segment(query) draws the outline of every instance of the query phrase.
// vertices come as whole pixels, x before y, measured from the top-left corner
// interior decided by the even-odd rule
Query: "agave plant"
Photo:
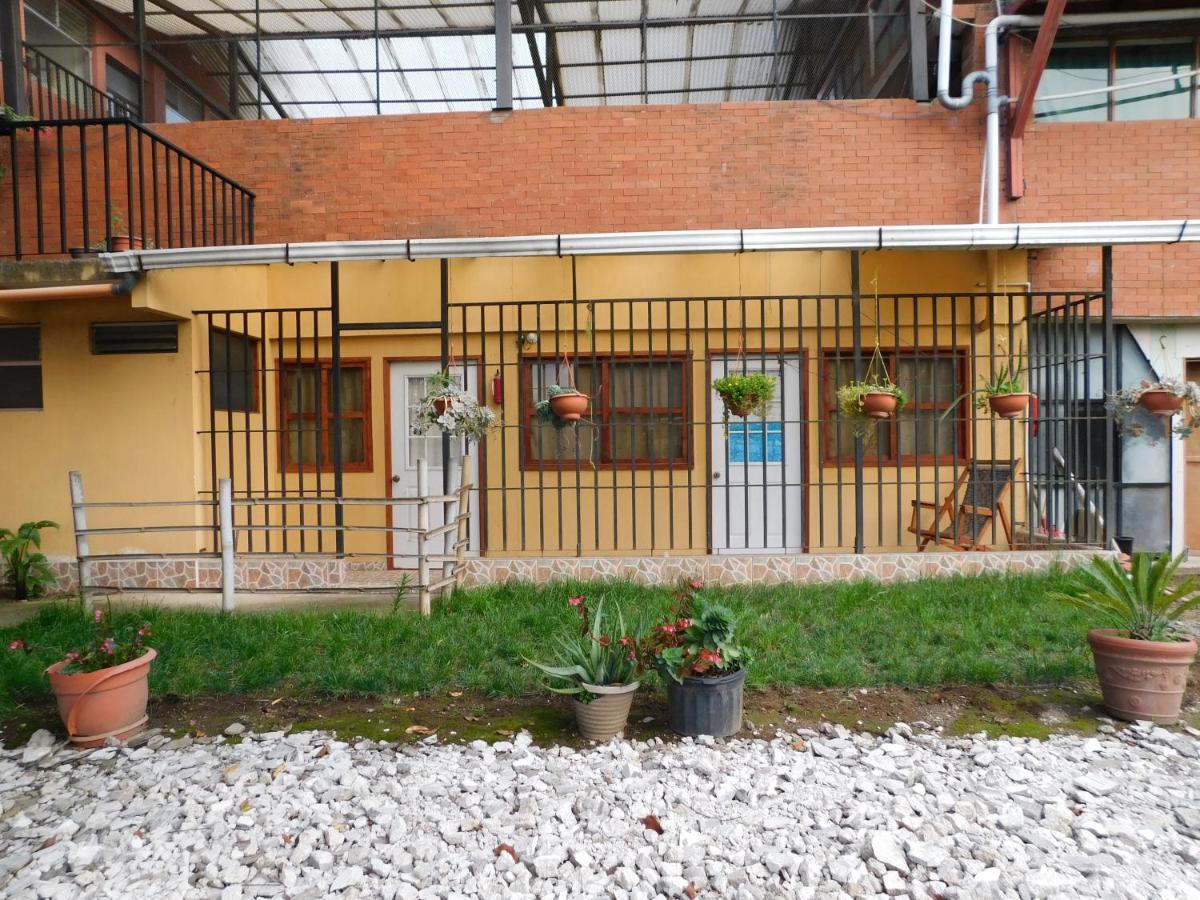
[[[1186,557],[1182,554],[1175,556],[1139,553],[1134,555],[1128,572],[1115,559],[1098,557],[1078,570],[1075,585],[1069,592],[1056,592],[1049,595],[1104,618],[1132,639],[1151,641],[1172,641],[1186,639],[1178,619],[1188,610],[1200,606],[1200,587],[1194,578],[1185,578],[1172,585],[1173,574]]]
[[[631,684],[638,679],[638,663],[635,651],[637,635],[628,635],[623,617],[618,608],[616,615],[616,628],[608,631],[604,626],[604,601],[600,601],[590,616],[584,597],[571,597],[568,602],[577,609],[581,618],[581,626],[577,635],[558,637],[555,665],[531,660],[526,660],[549,676],[548,689],[557,693],[571,695],[585,703],[595,698],[586,686],[618,686]]]

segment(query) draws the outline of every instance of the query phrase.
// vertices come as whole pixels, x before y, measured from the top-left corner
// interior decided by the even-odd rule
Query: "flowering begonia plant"
[[[638,656],[645,667],[653,667],[665,681],[679,683],[686,677],[715,677],[732,673],[745,667],[749,661],[748,651],[734,641],[735,621],[731,610],[702,596],[703,582],[698,578],[684,581],[676,593],[676,605],[663,622],[651,629],[638,645]]]
[[[97,608],[92,615],[92,636],[82,648],[66,652],[64,656],[67,663],[61,670],[62,674],[78,674],[98,671],[138,659],[146,653],[148,648],[144,640],[152,634],[149,624],[144,622],[135,628],[131,625],[118,632],[112,628],[108,613]],[[42,648],[18,638],[8,645],[9,651],[31,653]]]

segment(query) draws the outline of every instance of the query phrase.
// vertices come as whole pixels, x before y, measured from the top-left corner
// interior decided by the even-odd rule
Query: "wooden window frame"
[[[333,472],[332,443],[332,374],[333,362],[331,358],[291,358],[278,360],[276,393],[278,408],[277,452],[279,469],[283,472]],[[287,374],[292,367],[319,366],[322,403],[320,407],[321,427],[319,433],[321,437],[321,465],[292,462],[287,459],[287,434],[295,429],[288,426],[298,418],[316,420],[318,412],[290,415],[287,409]],[[364,357],[340,359],[340,369],[361,369],[363,373],[363,411],[342,412],[342,420],[363,420],[364,460],[352,463],[343,461],[342,473],[369,473],[373,471],[373,459],[371,415],[372,404],[370,383],[371,359]]]
[[[691,410],[692,404],[690,362],[687,352],[647,351],[648,352],[591,354],[576,357],[574,365],[597,366],[601,371],[600,389],[591,396],[591,419],[596,425],[600,447],[599,459],[593,463],[581,457],[579,461],[580,468],[610,471],[689,470],[693,464],[693,450],[691,436]],[[608,407],[604,399],[610,395],[611,367],[614,363],[657,363],[676,363],[681,368],[682,388],[682,406],[660,407],[629,406]],[[612,460],[612,416],[618,414],[657,414],[664,417],[675,415],[681,417],[683,431],[680,456],[659,460]],[[534,407],[541,398],[533,396],[533,374],[535,367],[557,364],[556,358],[527,355],[521,359],[521,422],[524,427],[521,442],[520,466],[523,471],[576,471],[575,459],[539,459],[533,455]]]
[[[0,405],[0,413],[9,412],[20,412],[41,411],[45,409],[45,391],[43,349],[43,331],[41,323],[8,323],[0,325],[1,329],[22,329],[34,331],[36,335],[37,351],[36,358],[25,360],[0,360],[0,368],[37,368],[39,373],[39,401],[37,406],[6,406]]]
[[[854,443],[842,447],[842,456],[837,455],[835,426],[840,416],[836,396],[837,383],[833,383],[833,399],[827,399],[827,391],[834,378],[832,362],[841,359],[852,361],[852,351],[844,349],[827,349],[822,352],[819,397],[821,417],[821,465],[828,467],[845,467],[854,465]],[[877,453],[864,453],[864,464],[874,466],[882,465],[906,467],[963,465],[970,461],[970,416],[955,417],[960,454],[946,453],[898,454],[899,442],[898,416],[891,416],[886,420],[890,433],[891,452],[882,456]],[[969,349],[961,346],[946,347],[908,347],[880,349],[890,374],[896,372],[899,358],[950,360],[956,361],[956,397],[967,391],[969,383]],[[929,411],[943,410],[951,406],[951,401],[941,404],[923,400],[919,407],[911,397],[905,409]],[[863,351],[864,369],[870,357]]]
[[[208,373],[209,377],[210,407],[214,412],[222,412],[235,415],[256,415],[261,413],[261,390],[262,370],[265,364],[263,356],[263,339],[257,336],[210,324]],[[231,410],[218,405],[217,396],[213,388],[213,375],[215,371],[213,364],[213,350],[211,336],[215,331],[253,342],[254,349],[252,370],[249,374],[253,391],[253,400],[249,409]]]

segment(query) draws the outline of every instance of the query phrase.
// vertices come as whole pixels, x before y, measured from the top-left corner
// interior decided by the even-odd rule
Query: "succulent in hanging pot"
[[[715,392],[721,397],[726,413],[743,418],[753,415],[765,417],[775,393],[775,380],[769,375],[759,372],[734,372],[714,381],[712,385]]]
[[[412,430],[414,434],[424,434],[436,427],[452,437],[464,439],[470,442],[477,442],[483,438],[496,421],[496,415],[485,406],[480,405],[474,397],[458,387],[453,377],[447,372],[441,372],[431,377],[429,390],[421,401],[414,416]]]
[[[536,420],[554,425],[557,428],[577,424],[587,412],[589,397],[572,387],[566,387],[554,384],[547,387],[545,398],[537,403],[534,409]]]
[[[1138,386],[1121,390],[1109,396],[1106,401],[1107,409],[1119,423],[1122,433],[1132,436],[1146,435],[1150,441],[1158,440],[1153,430],[1147,431],[1145,415],[1140,422],[1136,413],[1143,411],[1161,420],[1165,433],[1187,438],[1200,424],[1200,385],[1178,379],[1163,379],[1158,381],[1143,380]]]

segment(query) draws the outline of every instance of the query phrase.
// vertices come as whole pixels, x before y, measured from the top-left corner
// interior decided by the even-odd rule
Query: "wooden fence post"
[[[429,524],[429,488],[428,465],[426,459],[419,459],[417,463],[417,492],[418,496],[417,511],[417,573],[419,608],[421,614],[428,617],[431,613],[431,602],[429,586],[429,567],[427,557],[427,547]]]
[[[462,472],[457,502],[455,559],[453,573],[456,586],[462,586],[465,557],[470,538],[470,497],[472,485],[472,460],[468,453],[462,460]]]
[[[222,611],[228,613],[235,609],[235,544],[233,524],[231,479],[226,478],[219,481],[219,523],[221,546]]]
[[[91,602],[86,590],[87,558],[89,554],[86,513],[84,505],[84,494],[81,473],[77,471],[69,471],[70,495],[77,556],[77,573],[80,597],[84,608],[90,610]]]

